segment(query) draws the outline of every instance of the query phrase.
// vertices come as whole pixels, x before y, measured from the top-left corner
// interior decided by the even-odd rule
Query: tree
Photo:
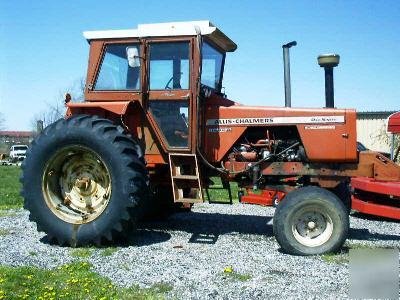
[[[6,126],[5,125],[5,118],[1,112],[0,113],[0,130],[4,130]]]
[[[73,82],[71,85],[63,89],[59,90],[58,95],[50,102],[46,102],[47,108],[35,114],[31,120],[31,127],[33,130],[37,130],[37,123],[39,120],[43,121],[43,127],[45,128],[59,119],[64,117],[66,111],[65,102],[65,94],[67,93],[71,94],[73,102],[82,102],[84,99],[85,79],[82,77]]]
[[[377,134],[376,136],[372,136],[371,138],[375,138],[379,140],[383,143],[391,147],[392,147],[392,134],[388,133],[387,134],[386,125],[384,124]],[[400,136],[399,134],[395,134],[397,135],[394,135],[394,154],[396,154],[396,150],[400,147]],[[397,162],[400,162],[400,158],[398,155],[397,160]]]

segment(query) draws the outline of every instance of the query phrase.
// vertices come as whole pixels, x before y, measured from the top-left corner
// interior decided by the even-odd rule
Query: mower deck
[[[381,181],[377,181],[371,178],[357,177],[359,178],[352,178],[351,185],[354,190],[352,197],[352,209],[367,214],[391,218],[400,220],[400,181],[393,182]]]

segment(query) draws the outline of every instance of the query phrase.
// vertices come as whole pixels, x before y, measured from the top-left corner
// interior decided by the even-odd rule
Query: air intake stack
[[[339,65],[340,57],[338,54],[325,54],[323,55],[318,56],[318,64],[325,69],[325,85],[326,107],[329,108],[333,108],[335,107],[334,102],[334,95],[333,72],[333,68]]]
[[[285,106],[287,107],[291,107],[291,90],[290,69],[290,61],[289,50],[292,46],[296,46],[297,42],[296,41],[292,41],[292,42],[286,44],[282,46],[283,50],[284,70],[284,76],[285,96]]]

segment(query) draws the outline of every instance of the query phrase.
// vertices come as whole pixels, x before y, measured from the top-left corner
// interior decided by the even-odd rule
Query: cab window
[[[224,59],[224,54],[219,51],[212,46],[208,43],[204,41],[202,45],[202,66],[201,83],[216,90],[220,90],[222,83],[222,71]]]
[[[125,44],[111,44],[106,46],[105,52],[94,88],[96,90],[140,90],[140,66],[131,67],[128,62],[127,51],[130,48],[134,48],[136,47],[139,52],[139,45]]]
[[[188,101],[184,100],[151,100],[150,103],[150,110],[157,124],[165,138],[167,142],[170,147],[174,147],[185,148],[189,146],[188,140],[189,132],[189,118]]]
[[[189,89],[189,42],[173,42],[171,43],[150,43],[150,90],[156,90],[181,89]]]

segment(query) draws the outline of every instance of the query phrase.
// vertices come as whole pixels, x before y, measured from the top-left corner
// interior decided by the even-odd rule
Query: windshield
[[[222,81],[222,75],[224,58],[224,54],[217,50],[208,43],[204,41],[202,45],[202,66],[201,83],[207,86],[219,91],[221,89]]]
[[[175,42],[169,43],[154,43],[150,44],[150,89],[153,90],[180,89],[189,89],[189,56],[190,54],[188,42]]]
[[[27,146],[15,146],[14,148],[14,152],[15,151],[27,150]]]

